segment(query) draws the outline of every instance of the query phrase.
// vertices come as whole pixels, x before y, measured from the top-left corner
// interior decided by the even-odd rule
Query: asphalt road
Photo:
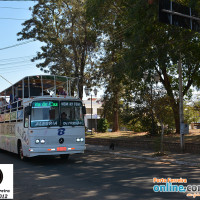
[[[157,193],[153,192],[153,177],[166,178],[170,177],[173,178],[188,178],[188,184],[200,184],[199,175],[200,169],[196,167],[188,167],[181,165],[174,165],[167,163],[162,163],[155,161],[149,161],[130,158],[116,157],[115,155],[103,154],[96,152],[86,151],[85,154],[76,155],[72,155],[68,161],[65,161],[58,158],[35,158],[27,162],[20,161],[16,155],[8,152],[0,151],[0,164],[14,164],[14,200],[21,200],[82,200],[86,199],[97,200],[133,200],[152,199],[156,200],[165,199],[193,199],[186,197],[186,193]]]

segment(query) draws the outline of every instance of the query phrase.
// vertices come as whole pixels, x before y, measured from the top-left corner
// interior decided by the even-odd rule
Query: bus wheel
[[[60,157],[62,159],[68,160],[69,158],[69,154],[61,154]]]
[[[25,160],[25,158],[23,152],[23,151],[22,147],[21,142],[18,147],[18,153],[19,157],[21,160]]]

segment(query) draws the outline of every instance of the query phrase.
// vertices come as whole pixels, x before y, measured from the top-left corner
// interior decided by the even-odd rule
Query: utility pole
[[[184,122],[183,105],[183,94],[182,79],[182,70],[181,55],[178,63],[179,79],[179,110],[180,126],[180,141],[181,149],[183,152],[184,148],[184,132],[183,128]]]
[[[92,93],[91,95],[91,134],[93,134],[92,127],[92,117],[93,113],[92,104]]]

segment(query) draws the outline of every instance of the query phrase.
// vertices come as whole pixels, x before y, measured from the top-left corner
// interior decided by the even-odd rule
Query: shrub
[[[97,130],[99,132],[105,133],[107,130],[109,125],[106,119],[102,118],[99,120],[98,119]]]

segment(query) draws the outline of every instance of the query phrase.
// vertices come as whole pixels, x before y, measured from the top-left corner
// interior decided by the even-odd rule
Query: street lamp
[[[92,133],[92,113],[93,115],[92,106],[92,89],[90,89],[86,87],[85,88],[86,97],[87,96],[91,95],[91,135]],[[96,87],[93,91],[93,92],[96,98],[97,94],[97,90]]]

